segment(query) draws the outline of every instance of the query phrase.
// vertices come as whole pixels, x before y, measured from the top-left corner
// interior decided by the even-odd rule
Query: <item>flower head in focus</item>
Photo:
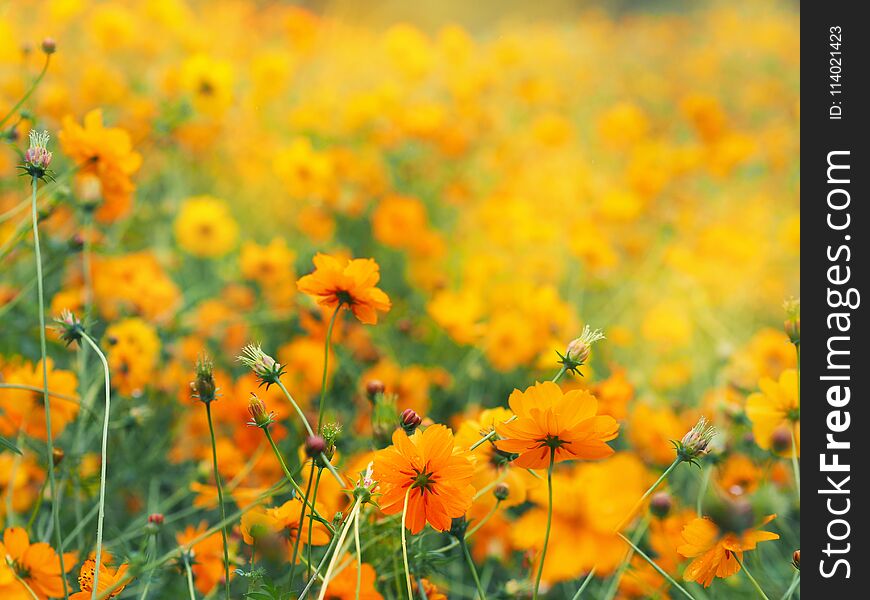
[[[299,290],[315,298],[319,305],[333,309],[342,306],[348,307],[363,324],[376,324],[378,317],[377,313],[390,311],[391,305],[390,298],[376,286],[380,278],[379,265],[372,259],[341,259],[323,254],[317,254],[313,260],[315,267],[314,272],[299,279],[296,284]]]

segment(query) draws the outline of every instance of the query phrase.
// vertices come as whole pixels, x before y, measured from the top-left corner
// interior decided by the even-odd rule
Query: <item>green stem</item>
[[[500,505],[501,501],[497,499],[492,509],[479,521],[470,529],[465,533],[465,539],[469,538],[481,528],[497,511]]]
[[[308,562],[306,565],[306,573],[310,578],[310,569],[312,545],[313,527],[313,519],[309,518],[308,527],[308,536],[306,549],[308,553]],[[317,472],[317,476],[314,485],[313,493],[311,499],[311,504],[316,506],[317,497],[320,480],[322,475],[323,469],[319,468]],[[315,463],[314,459],[312,459],[312,469],[314,469]],[[301,532],[302,523],[300,520],[300,536]]]
[[[280,451],[277,447],[267,427],[262,428],[271,447],[274,453],[277,458],[286,478],[296,492],[300,495],[304,493],[302,489],[295,480],[288,468]],[[332,535],[335,531],[330,522],[324,519],[314,507],[311,503],[307,501],[307,498],[303,498],[303,503],[307,504],[315,518],[319,521],[329,530]]]
[[[553,494],[552,477],[555,461],[555,448],[550,448],[550,462],[548,468],[547,478],[548,490],[548,505],[547,522],[543,547],[537,572],[533,593],[533,600],[537,600],[538,596],[539,588],[547,552],[552,523],[553,501]]]
[[[318,600],[322,600],[325,596],[332,573],[341,553],[343,543],[353,523],[358,517],[361,504],[360,499],[356,499],[347,521],[343,527],[336,543],[335,550],[329,565],[323,579],[323,584],[319,595]]]
[[[645,500],[649,497],[668,476],[683,460],[678,456],[674,461],[661,475],[656,481],[642,496],[635,504],[631,510],[621,521],[614,531],[616,534],[624,527],[626,523],[632,519]]]
[[[800,583],[800,571],[796,571],[792,579],[792,581],[789,587],[783,595],[781,600],[790,600],[795,590],[799,587]]]
[[[698,517],[703,517],[703,502],[710,479],[712,468],[711,466],[705,466],[703,470],[702,478],[696,500],[696,513]]]
[[[32,527],[43,503],[43,498],[48,481],[46,479],[40,487],[35,506],[28,521],[26,529],[32,536]],[[14,478],[10,476],[10,482],[14,482]],[[10,488],[14,486],[10,486]]]
[[[359,524],[360,518],[358,515],[354,522],[354,534],[357,569],[355,595],[355,600],[359,600],[361,588],[361,579],[362,557],[360,543]]]
[[[98,513],[97,522],[97,535],[93,591],[92,598],[96,598],[98,587],[99,574],[101,567],[104,515],[105,517],[105,493],[107,477],[107,446],[110,417],[111,390],[109,365],[104,354],[90,336],[82,331],[82,338],[98,356],[102,363],[104,371],[104,378],[105,408],[103,424],[101,448],[101,470]]]
[[[47,71],[50,61],[50,56],[52,55],[46,53],[43,68],[33,82],[28,90],[24,95],[0,121],[0,129],[4,126],[10,117],[14,115],[18,110],[29,98],[38,86]]]
[[[639,542],[647,528],[648,522],[645,518],[636,529],[632,539],[632,546],[626,554],[619,566],[611,581],[610,586],[604,597],[605,600],[611,600],[617,595],[619,584],[625,571],[630,563],[632,557],[634,553],[633,548]]]
[[[188,587],[188,591],[190,600],[196,600],[192,571],[188,560],[186,554],[183,560],[184,562]]]
[[[409,486],[406,492],[403,507],[401,523],[401,539],[404,571],[407,587],[407,591],[409,600],[413,597],[408,557],[406,533],[406,520],[409,496],[413,486]]]
[[[302,537],[302,529],[304,521],[305,511],[313,484],[315,467],[312,460],[310,472],[304,498],[302,499],[300,512],[298,522],[296,539],[294,541],[291,557],[289,581],[288,587],[292,588],[295,576],[295,572],[299,545]]]
[[[589,585],[593,579],[596,571],[594,566],[587,575],[580,587],[572,598],[572,600],[579,600],[585,590]]]
[[[318,431],[321,428],[325,411],[325,397],[328,368],[328,362],[333,328],[338,315],[343,303],[339,302],[334,311],[329,323],[324,346],[324,364],[322,378],[322,382],[318,415]]]
[[[796,491],[799,501],[801,488],[800,479],[800,470],[796,438],[796,424],[792,422],[791,433],[791,445],[792,451],[791,460],[794,473]],[[795,345],[797,357],[797,381],[798,403],[798,407],[800,407],[800,395],[801,359],[800,344],[798,341]]]
[[[695,600],[695,598],[683,587],[678,583],[652,559],[639,548],[630,540],[621,533],[617,533],[617,535],[633,548],[635,552],[649,564],[676,589],[680,591],[685,596],[690,600]]]
[[[757,581],[741,560],[737,553],[734,553],[733,556],[744,572],[761,598],[764,600],[769,600],[768,596],[765,593]]]
[[[60,526],[60,520],[57,503],[57,485],[54,466],[54,450],[51,417],[51,404],[48,389],[47,360],[47,350],[45,328],[45,301],[44,297],[42,263],[38,223],[37,200],[38,178],[32,176],[31,213],[37,276],[38,302],[43,383],[43,396],[46,426],[46,442],[48,470],[52,503],[51,512],[59,560],[65,600],[69,599],[69,592],[65,574],[62,533]],[[13,113],[29,95],[33,88],[22,99],[13,109]],[[48,64],[48,54],[45,67],[39,76],[40,80]],[[7,116],[0,124],[4,124]]]
[[[481,600],[486,600],[486,595],[482,585],[481,584],[479,577],[467,544],[463,539],[460,542],[466,562],[469,568],[479,596]]]
[[[216,447],[216,441],[211,412],[211,402],[206,402],[205,404],[210,436],[213,461],[213,469],[218,495],[219,508],[222,522],[226,519],[225,509],[221,479],[218,468],[218,461]],[[222,527],[221,532],[223,547],[225,578],[224,586],[225,590],[226,600],[230,600],[230,586],[229,582],[230,576],[228,544],[228,539],[226,527]]]

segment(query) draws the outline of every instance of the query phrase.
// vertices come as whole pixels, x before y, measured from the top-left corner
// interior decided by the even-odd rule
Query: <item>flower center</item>
[[[539,441],[541,445],[550,448],[554,450],[561,447],[565,442],[557,436],[549,435],[547,437],[540,440]]]
[[[350,305],[354,304],[353,298],[349,292],[345,290],[339,290],[335,292],[335,294],[341,304],[350,306]]]
[[[413,481],[411,488],[421,488],[425,491],[429,491],[429,486],[434,483],[433,474],[422,471],[417,471],[417,474]]]

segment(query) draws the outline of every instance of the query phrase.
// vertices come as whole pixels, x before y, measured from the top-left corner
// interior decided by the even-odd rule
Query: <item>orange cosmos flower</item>
[[[31,599],[35,596],[40,599],[63,596],[64,591],[59,556],[49,544],[42,542],[31,544],[27,532],[21,527],[12,527],[5,530],[0,547],[0,598],[19,599]],[[65,565],[72,566],[76,560],[74,554],[64,554]]]
[[[390,299],[382,290],[376,287],[380,277],[378,264],[372,259],[342,259],[318,253],[314,258],[315,272],[300,278],[297,282],[297,286],[300,291],[316,298],[318,304],[333,309],[341,305],[346,305],[363,324],[377,324],[377,312],[388,312],[391,307]]]
[[[454,453],[454,434],[443,425],[432,425],[422,432],[418,429],[410,438],[401,428],[395,431],[392,438],[393,446],[377,452],[374,458],[373,479],[379,482],[382,495],[379,504],[386,515],[402,512],[408,493],[406,526],[414,534],[420,532],[428,521],[435,530],[441,531],[450,530],[452,519],[463,516],[470,506],[475,492],[470,482],[474,473],[473,465],[463,453]]]
[[[357,566],[355,560],[328,582],[328,588],[325,595],[326,600],[383,600],[383,596],[375,589],[376,575],[374,568],[369,563],[363,563],[360,572],[360,583],[359,594],[357,597]]]
[[[682,529],[683,544],[676,549],[683,556],[694,559],[686,568],[683,575],[684,580],[698,582],[707,588],[715,577],[726,578],[740,571],[739,559],[742,563],[743,551],[754,550],[758,542],[779,539],[778,535],[771,532],[754,529],[740,534],[728,532],[722,534],[716,524],[710,518],[695,518]],[[769,515],[762,522],[759,527],[771,522],[777,515]]]
[[[76,176],[79,184],[89,189],[95,187],[99,190],[92,194],[102,198],[102,203],[96,211],[95,216],[100,223],[110,223],[125,215],[130,210],[132,195],[135,187],[129,178],[140,168],[142,160],[140,155],[133,150],[129,134],[121,128],[104,128],[101,110],[95,108],[84,116],[84,127],[78,125],[69,115],[63,119],[63,128],[58,136],[63,150],[79,168]]]
[[[523,392],[515,389],[509,399],[509,405],[517,417],[514,421],[495,424],[496,431],[503,439],[495,441],[497,449],[507,452],[520,454],[512,463],[523,468],[547,468],[550,463],[550,452],[554,452],[555,462],[576,459],[599,459],[611,455],[614,451],[605,443],[617,437],[619,425],[611,416],[597,415],[597,399],[586,390],[573,390],[564,394],[559,386],[552,382],[543,382],[529,387]]]
[[[78,579],[81,591],[75,593],[70,596],[70,600],[91,600],[93,593],[94,575],[96,563],[94,559],[88,559],[82,565]],[[101,593],[112,587],[123,578],[129,566],[125,563],[116,569],[101,564],[99,578],[97,586],[97,592]],[[123,591],[126,586],[122,585],[109,594],[107,598],[113,598],[119,595]]]

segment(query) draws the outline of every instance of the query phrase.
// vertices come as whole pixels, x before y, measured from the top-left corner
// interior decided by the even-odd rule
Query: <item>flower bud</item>
[[[784,303],[784,307],[787,316],[784,322],[784,329],[793,344],[800,344],[800,300],[791,299]]]
[[[250,344],[243,349],[242,354],[238,356],[238,360],[253,371],[260,381],[260,385],[265,385],[267,390],[273,384],[277,384],[284,371],[283,367],[263,351],[259,345]]]
[[[43,178],[45,177],[52,159],[52,154],[47,148],[50,137],[47,131],[39,132],[35,130],[31,130],[29,135],[30,139],[30,147],[24,152],[24,164],[22,168],[33,177],[38,178]]]
[[[63,460],[65,456],[65,453],[63,449],[58,447],[54,447],[52,453],[52,458],[53,466],[57,467]]]
[[[403,411],[400,416],[401,424],[407,435],[411,435],[422,422],[422,419],[413,409],[409,408]]]
[[[249,425],[264,428],[274,422],[274,413],[268,412],[265,404],[256,394],[252,393],[251,394],[248,407],[248,411],[252,418],[248,423]]]
[[[694,463],[699,458],[707,453],[711,442],[716,434],[715,428],[709,424],[706,417],[702,416],[693,428],[688,432],[684,436],[680,442],[673,442],[679,458],[684,462]]]
[[[56,43],[54,39],[50,37],[46,37],[41,44],[41,49],[46,55],[50,55],[56,52]]]
[[[784,426],[778,427],[771,433],[770,446],[773,451],[777,453],[783,453],[789,451],[792,445],[792,440],[791,433],[788,427]]]
[[[673,506],[672,498],[668,492],[659,492],[654,494],[650,500],[649,508],[651,513],[658,518],[665,518],[671,510]]]
[[[73,343],[80,343],[84,332],[84,326],[70,310],[63,309],[59,318],[55,318],[56,328],[61,338],[67,346]]]
[[[383,394],[385,391],[385,384],[380,380],[375,379],[369,380],[366,384],[366,393],[369,399],[373,401],[378,394]]]
[[[502,501],[506,500],[509,496],[510,490],[509,485],[503,482],[498,483],[493,490],[493,494],[498,501]]]
[[[206,355],[201,355],[197,361],[195,369],[195,380],[190,384],[193,391],[192,396],[207,404],[215,400],[217,395],[217,388],[215,382],[213,373],[214,369],[213,364]]]
[[[799,549],[795,551],[794,552],[792,558],[792,563],[794,567],[798,570],[800,570],[800,549]]]
[[[587,323],[583,329],[580,336],[569,343],[567,347],[564,355],[557,353],[560,358],[559,362],[565,370],[577,373],[579,367],[587,362],[591,353],[591,346],[605,337],[601,329],[592,330]]]
[[[305,452],[308,457],[313,458],[320,456],[326,449],[327,445],[323,437],[317,435],[312,436],[308,436],[305,441]]]
[[[161,513],[151,513],[147,519],[148,523],[156,525],[162,525],[165,521],[165,516]]]

